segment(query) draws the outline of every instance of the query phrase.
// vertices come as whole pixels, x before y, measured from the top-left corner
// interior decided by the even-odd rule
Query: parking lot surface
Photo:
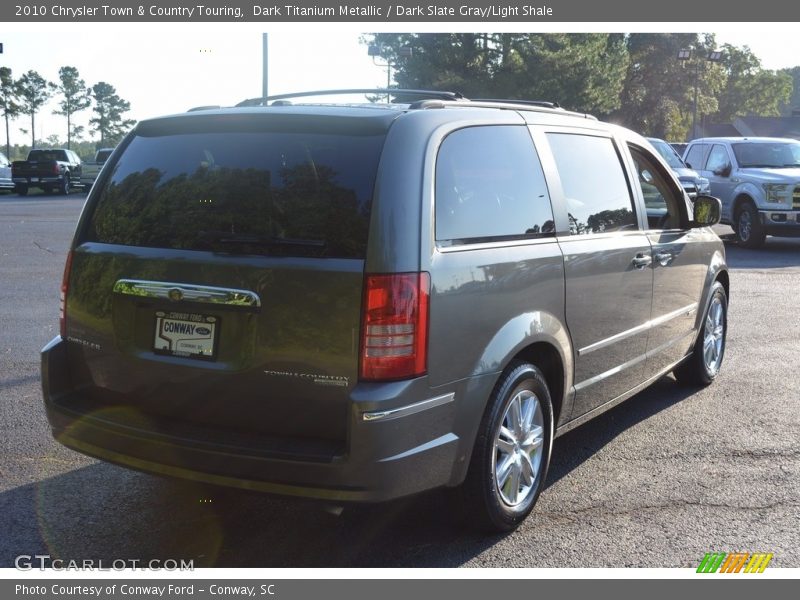
[[[193,559],[195,566],[254,567],[694,567],[709,551],[773,552],[771,567],[800,567],[800,317],[800,239],[769,238],[763,250],[747,250],[726,244],[732,274],[728,345],[721,375],[711,387],[701,390],[680,388],[670,376],[612,410],[556,440],[547,487],[529,519],[513,534],[486,537],[449,518],[448,496],[440,492],[376,507],[331,507],[316,503],[204,487],[133,472],[79,455],[52,441],[41,404],[38,350],[57,333],[59,288],[64,259],[85,196],[76,194],[65,197],[0,195],[0,567],[13,567],[16,555],[46,554],[67,560]]]

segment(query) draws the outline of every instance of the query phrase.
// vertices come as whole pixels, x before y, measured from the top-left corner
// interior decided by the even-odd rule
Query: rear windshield
[[[28,156],[28,161],[66,161],[66,153],[62,150],[31,150]]]
[[[118,161],[99,195],[84,240],[122,245],[249,254],[351,258],[365,258],[371,200],[384,134],[349,135],[340,133],[261,131],[219,131],[134,137]]]

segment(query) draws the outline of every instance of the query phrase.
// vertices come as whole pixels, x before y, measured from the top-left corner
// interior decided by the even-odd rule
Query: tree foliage
[[[415,88],[450,89],[473,98],[505,98],[556,101],[573,109],[604,114],[618,107],[627,61],[627,56],[623,36],[618,34],[573,34],[450,33],[446,34],[375,34],[375,42],[385,47],[385,56],[395,67],[395,79],[400,87]],[[413,55],[408,58],[399,58],[399,49],[405,46],[413,47]]]
[[[39,73],[34,70],[30,70],[23,74],[17,82],[18,93],[21,107],[21,112],[30,116],[31,122],[31,130],[30,130],[32,146],[35,147],[35,116],[39,110],[52,96],[52,84],[42,77]]]
[[[0,108],[5,122],[6,138],[6,156],[10,158],[11,153],[10,132],[10,121],[20,115],[20,108],[18,96],[19,91],[16,83],[13,78],[11,69],[7,67],[0,67]]]
[[[800,106],[800,83],[796,84],[794,100],[790,101],[793,79],[800,82],[800,70],[780,73],[762,69],[759,61],[747,47],[724,46],[722,63],[708,61],[710,51],[716,48],[714,36],[691,33],[569,34],[458,33],[440,34],[379,34],[374,35],[374,42],[384,47],[383,55],[393,66],[395,80],[400,87],[456,90],[471,98],[533,99],[555,101],[569,109],[589,112],[622,124],[646,135],[674,140],[686,139],[691,133],[696,93],[696,118],[698,127],[707,122],[729,122],[737,116],[752,115],[764,116],[775,115],[790,102]],[[399,48],[412,47],[412,57],[400,57]],[[690,50],[689,60],[678,60],[679,50]]]
[[[93,111],[96,116],[89,120],[92,131],[100,135],[100,147],[116,145],[127,131],[135,124],[135,120],[124,119],[123,114],[130,110],[130,103],[118,96],[114,87],[106,82],[101,81],[91,88],[91,96],[94,102]]]
[[[91,104],[90,92],[85,82],[80,76],[76,67],[64,66],[59,69],[59,80],[53,89],[60,97],[57,109],[52,112],[55,114],[65,116],[67,120],[67,148],[71,148],[74,131],[72,124],[72,116],[77,112],[87,109]]]
[[[692,124],[695,92],[697,96],[697,124],[702,123],[703,116],[716,112],[718,108],[717,96],[724,84],[724,75],[720,66],[706,62],[707,52],[714,47],[713,37],[702,38],[694,33],[654,33],[629,34],[627,41],[630,62],[624,87],[621,110],[615,115],[615,119],[644,135],[668,139],[686,139]],[[682,61],[677,58],[680,50],[690,50],[692,59]]]
[[[727,76],[725,86],[720,95],[719,110],[714,116],[716,122],[729,122],[738,116],[778,116],[782,106],[788,102],[792,91],[792,77],[785,73],[762,69],[760,59],[754,55],[748,46],[740,48],[727,44],[723,48],[723,66]]]
[[[789,69],[784,69],[780,72],[792,78],[792,91],[789,99],[782,107],[782,114],[785,116],[790,116],[793,110],[800,110],[800,65]]]

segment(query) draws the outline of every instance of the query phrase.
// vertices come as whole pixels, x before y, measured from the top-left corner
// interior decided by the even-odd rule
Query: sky
[[[4,46],[0,66],[10,66],[16,78],[31,68],[49,80],[56,81],[59,67],[67,65],[76,67],[89,86],[103,80],[114,86],[120,96],[131,103],[131,111],[125,116],[136,120],[183,111],[199,105],[232,105],[246,98],[262,95],[262,33],[269,33],[269,90],[271,94],[306,90],[385,86],[387,69],[375,65],[359,40],[365,31],[386,31],[386,24],[305,24],[274,24],[266,31],[263,23],[181,24],[47,24],[4,24],[0,39]],[[539,31],[685,31],[714,32],[719,44],[749,45],[767,69],[800,66],[800,53],[788,51],[785,40],[795,38],[795,24],[673,24],[586,24],[552,25]],[[54,100],[37,115],[37,140],[55,134],[66,139],[65,118],[53,115]],[[482,24],[479,29],[475,24],[416,24],[412,31],[469,31],[481,29],[489,31],[520,31],[524,24]],[[29,140],[18,129],[31,127],[26,116],[12,123],[11,143],[22,143]],[[91,113],[87,110],[75,116],[76,124],[87,126]]]

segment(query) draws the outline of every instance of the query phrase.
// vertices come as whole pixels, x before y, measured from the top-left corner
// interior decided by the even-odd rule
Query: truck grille
[[[800,185],[798,185],[794,188],[793,193],[793,208],[796,209],[800,209]]]

